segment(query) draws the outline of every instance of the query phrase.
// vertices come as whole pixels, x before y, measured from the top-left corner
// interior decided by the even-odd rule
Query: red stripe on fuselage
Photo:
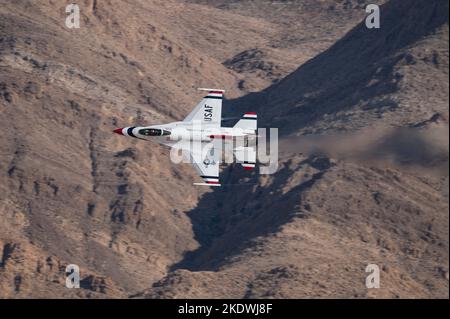
[[[230,139],[233,137],[229,135],[209,135],[209,138],[215,139],[213,138],[224,139]]]
[[[209,94],[223,94],[223,92],[221,91],[209,91]]]

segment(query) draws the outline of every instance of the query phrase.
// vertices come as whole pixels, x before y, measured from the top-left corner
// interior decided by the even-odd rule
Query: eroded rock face
[[[333,103],[316,86],[333,87],[333,74],[327,67],[336,60],[336,47],[340,57],[354,54],[351,43],[358,43],[358,27],[324,54],[302,65],[333,44],[364,17],[363,7],[357,0],[330,7],[328,1],[305,1],[300,10],[282,9],[283,21],[277,21],[270,7],[251,8],[245,4],[208,6],[173,0],[169,1],[142,1],[117,7],[87,0],[81,5],[83,26],[78,30],[63,29],[64,10],[45,3],[8,2],[0,7],[0,204],[0,293],[2,298],[49,297],[91,298],[140,296],[153,298],[220,297],[236,298],[359,297],[448,297],[448,173],[435,171],[448,157],[430,166],[404,167],[398,163],[348,156],[326,151],[302,153],[291,149],[280,154],[280,167],[275,175],[247,174],[235,167],[224,168],[224,178],[236,186],[213,191],[191,187],[196,174],[190,165],[173,165],[168,159],[169,151],[160,145],[125,139],[111,133],[113,128],[134,124],[165,122],[182,119],[199,99],[192,88],[213,86],[227,89],[227,96],[235,100],[223,102],[225,107],[258,111],[264,125],[284,128],[284,134],[349,131],[378,122],[394,123],[418,130],[448,126],[448,82],[448,24],[429,24],[429,32],[420,33],[404,47],[383,53],[383,40],[368,46],[367,56],[376,53],[373,73],[345,73],[345,67],[336,71],[351,92],[341,91],[344,103]],[[379,262],[388,290],[369,292],[363,287],[366,264]],[[65,288],[65,266],[77,263],[81,273],[81,289],[75,290]],[[400,22],[402,30],[416,21],[412,10]],[[352,86],[351,78],[363,76],[366,86]],[[293,73],[261,94],[244,95],[250,91],[259,91]],[[321,27],[303,31],[314,16]],[[397,10],[398,0],[390,6]],[[205,19],[198,20],[199,11]]]

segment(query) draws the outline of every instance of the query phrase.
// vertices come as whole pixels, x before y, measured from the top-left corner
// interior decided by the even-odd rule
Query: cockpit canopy
[[[148,136],[161,136],[170,135],[171,133],[172,132],[162,129],[148,128],[146,129],[142,129],[137,132],[141,135]]]

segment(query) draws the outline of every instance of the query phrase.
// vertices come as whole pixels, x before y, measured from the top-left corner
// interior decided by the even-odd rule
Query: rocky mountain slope
[[[282,136],[288,135],[282,145],[281,167],[276,174],[240,179],[251,186],[242,185],[240,193],[218,190],[206,195],[189,215],[199,226],[193,229],[202,246],[185,257],[169,275],[139,296],[154,298],[192,297],[291,298],[319,297],[364,298],[448,297],[448,3],[443,1],[392,1],[382,8],[381,30],[367,30],[364,24],[359,25],[329,49],[306,63],[278,83],[260,92],[231,101],[233,114],[238,114],[250,105],[257,105],[265,126],[280,127]],[[374,263],[381,267],[382,289],[367,290],[364,283],[366,265]],[[229,169],[231,184],[236,183],[236,171]]]
[[[218,56],[225,66],[237,72],[242,78],[239,84],[240,88],[246,91],[254,91],[254,83],[265,79],[267,84],[278,81],[302,64],[330,46],[365,16],[365,6],[370,2],[357,0],[324,0],[320,1],[308,0],[280,1],[262,1],[244,0],[236,1],[214,0],[185,0],[185,2],[206,5],[220,10],[220,14],[235,13],[247,20],[256,19],[267,23],[263,32],[264,36],[264,43],[259,43],[256,47],[252,42],[242,41],[240,34],[233,36],[233,45],[226,46],[229,50]],[[232,27],[221,32],[229,33],[238,28]],[[379,1],[380,6],[386,1]]]
[[[367,29],[364,22],[360,24],[331,47],[301,66],[295,71],[278,83],[260,92],[248,95],[243,99],[239,99],[231,109],[239,112],[250,104],[258,105],[268,125],[282,128],[284,133],[321,133],[356,129],[380,122],[387,125],[407,125],[426,120],[435,116],[442,118],[448,111],[448,89],[447,85],[448,71],[448,3],[444,1],[429,2],[423,1],[404,1],[400,3],[394,1],[382,7],[381,22],[381,29]]]
[[[446,1],[393,1],[387,4],[381,30],[365,30],[357,25],[364,17],[363,1],[293,1],[274,11],[271,0],[255,8],[250,1],[120,1],[81,0],[81,29],[65,28],[65,5],[47,1],[0,1],[0,125],[2,129],[0,148],[0,294],[2,298],[47,297],[236,297],[448,297],[448,173],[441,169],[448,159],[448,140],[440,138],[448,127],[448,41],[448,5]],[[249,175],[236,166],[223,169],[229,186],[216,190],[191,187],[196,175],[190,165],[173,165],[168,159],[168,150],[153,143],[138,142],[110,134],[114,127],[182,119],[199,99],[195,87],[220,87],[228,90],[224,108],[232,116],[252,106],[266,126],[279,126],[288,146],[282,145],[280,168],[276,175]],[[439,154],[437,162],[426,165],[407,152],[399,162],[392,155],[405,140],[415,146],[418,139],[401,139],[397,130],[370,143],[370,147],[349,158],[324,144],[320,152],[297,150],[297,135],[358,130],[376,125],[409,127],[425,144],[434,146],[427,154]],[[364,288],[365,267],[370,262],[382,266],[382,290],[368,290]],[[71,262],[81,267],[82,288],[74,291],[64,287],[64,267]],[[381,156],[373,156],[373,149],[385,150]],[[352,135],[341,140],[356,143]]]

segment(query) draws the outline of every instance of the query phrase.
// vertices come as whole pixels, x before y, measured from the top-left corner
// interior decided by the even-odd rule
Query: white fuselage
[[[232,139],[240,137],[253,136],[257,133],[254,130],[245,129],[237,127],[221,127],[204,125],[197,125],[192,123],[180,122],[167,123],[169,124],[135,127],[126,127],[121,129],[120,133],[124,135],[146,140],[152,140],[165,145],[172,145],[180,141],[191,141],[210,142],[215,139]]]
[[[244,113],[233,127],[221,127],[222,115],[222,105],[224,90],[201,88],[200,91],[207,91],[207,94],[182,121],[159,125],[118,128],[112,131],[115,133],[144,140],[152,140],[158,143],[171,147],[171,160],[178,164],[180,158],[192,164],[204,183],[193,183],[196,185],[217,186],[221,185],[219,178],[220,166],[224,159],[225,163],[239,162],[245,170],[250,170],[255,168],[257,157],[256,151],[257,113],[252,111]]]

